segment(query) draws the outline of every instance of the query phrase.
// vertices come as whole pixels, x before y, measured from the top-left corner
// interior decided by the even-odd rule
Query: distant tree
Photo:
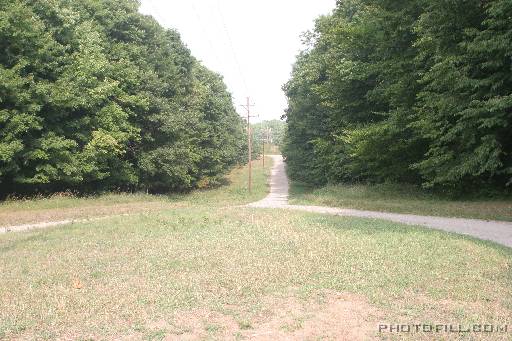
[[[282,146],[284,136],[286,127],[286,123],[283,121],[275,119],[276,120],[268,120],[256,123],[252,125],[254,143],[257,149],[263,145],[264,141],[266,144],[273,145],[280,147]],[[262,152],[258,149],[258,153]]]

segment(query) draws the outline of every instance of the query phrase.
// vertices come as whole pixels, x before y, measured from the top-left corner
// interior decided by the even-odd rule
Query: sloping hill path
[[[286,175],[285,164],[281,155],[272,155],[274,165],[271,173],[270,188],[270,192],[267,197],[260,201],[247,205],[248,207],[259,208],[276,208],[312,212],[325,214],[387,220],[404,224],[421,226],[475,237],[484,240],[489,240],[505,246],[512,247],[512,222],[491,221],[476,219],[455,218],[392,213],[328,207],[319,206],[297,205],[292,205],[288,204],[288,195],[289,188],[288,179]]]

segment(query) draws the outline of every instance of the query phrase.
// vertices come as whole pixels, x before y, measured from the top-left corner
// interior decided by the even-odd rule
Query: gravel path
[[[57,221],[53,221],[36,223],[30,223],[21,225],[7,226],[0,227],[0,234],[11,232],[19,232],[32,230],[37,229],[45,229],[45,228],[71,224],[89,222],[102,220],[115,217],[120,217],[129,216],[137,213],[127,213],[125,214],[110,215],[98,217],[85,218],[77,219],[66,219]]]
[[[512,248],[512,223],[508,222],[490,221],[474,219],[451,218],[380,212],[318,206],[298,205],[292,205],[288,204],[288,199],[289,185],[282,156],[278,155],[272,155],[274,165],[272,169],[270,185],[271,189],[269,195],[262,200],[248,205],[248,207],[259,208],[274,208],[294,210],[335,215],[378,219],[382,219],[410,225],[415,225],[468,235],[485,240],[489,240]],[[41,229],[54,226],[105,219],[113,216],[105,216],[86,219],[73,219],[50,222],[46,222],[4,227],[0,227],[0,234],[10,232],[17,232],[35,229]],[[128,214],[116,215],[119,216],[130,215]]]
[[[317,206],[293,205],[288,205],[288,191],[289,187],[282,156],[278,155],[272,155],[274,165],[272,170],[271,183],[271,190],[268,196],[262,200],[246,206],[257,208],[275,208],[295,210],[327,214],[335,215],[367,218],[382,219],[410,225],[417,225],[472,236],[480,239],[493,241],[512,248],[512,222],[489,221],[474,219],[451,218],[405,214],[377,212],[352,209],[337,208]]]

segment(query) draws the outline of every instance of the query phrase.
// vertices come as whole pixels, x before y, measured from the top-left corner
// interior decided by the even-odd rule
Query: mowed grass
[[[259,335],[260,339],[273,339],[269,332],[290,333],[300,330],[315,316],[307,310],[312,299],[322,305],[329,292],[347,293],[361,298],[368,312],[359,317],[372,328],[362,338],[432,339],[432,335],[402,335],[378,334],[378,323],[509,323],[512,315],[512,249],[466,237],[376,220],[334,217],[291,211],[244,208],[226,204],[247,200],[236,188],[244,187],[245,171],[236,169],[230,185],[205,193],[192,193],[184,206],[37,231],[0,235],[0,339],[53,339],[94,340],[143,339],[150,340],[173,339],[250,339]],[[291,302],[302,302],[306,311],[290,310],[291,321],[281,317]],[[339,328],[345,321],[333,317],[328,326]],[[492,334],[492,340],[507,339],[511,334]],[[261,176],[255,188],[265,188],[265,177]],[[456,335],[463,339],[480,339],[480,335]],[[319,326],[318,339],[328,330],[324,324]],[[278,321],[270,330],[267,320]]]
[[[354,185],[343,184],[326,186],[321,188],[315,188],[299,183],[292,183],[290,191],[290,202],[294,204],[319,205],[324,206],[350,208],[365,210],[451,217],[473,218],[493,220],[512,221],[512,198],[453,200],[426,193],[413,186],[391,184],[377,185],[364,185],[360,184]]]
[[[242,205],[263,199],[267,194],[269,190],[268,180],[272,166],[272,159],[269,157],[265,157],[265,166],[263,169],[263,163],[261,158],[252,162],[252,182],[251,191],[248,190],[248,166],[235,168],[227,177],[224,185],[213,189],[197,190],[185,195],[176,195],[172,198],[195,206],[199,205],[214,206]]]
[[[266,180],[270,170],[272,159],[267,158],[264,170],[262,166],[262,160],[253,160],[253,187],[251,193],[248,193],[248,167],[239,167],[232,171],[224,180],[224,186],[213,189],[203,190],[197,190],[187,194],[155,195],[140,193],[109,193],[87,196],[78,196],[67,193],[60,193],[46,197],[42,196],[34,198],[22,199],[10,199],[0,203],[0,226],[10,226],[31,223],[54,221],[69,219],[80,219],[104,216],[156,211],[168,208],[195,205],[222,205],[241,204],[259,200],[265,196],[268,188]]]

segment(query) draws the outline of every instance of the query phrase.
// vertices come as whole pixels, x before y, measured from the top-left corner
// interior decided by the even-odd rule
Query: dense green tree
[[[306,50],[298,57],[291,79],[284,87],[290,104],[286,115],[288,127],[284,152],[287,157],[289,173],[294,178],[317,184],[340,181],[409,182],[453,190],[479,188],[481,184],[502,187],[511,184],[511,80],[512,23],[510,19],[511,5],[509,1],[419,0],[400,2],[388,0],[340,0],[332,14],[318,19],[315,30],[306,35]]]
[[[292,78],[283,88],[288,97],[289,105],[286,113],[287,121],[287,128],[284,140],[283,153],[287,160],[288,172],[291,177],[298,180],[319,184],[324,183],[331,172],[327,169],[329,162],[321,161],[321,156],[327,153],[319,153],[317,145],[320,139],[324,140],[329,137],[327,126],[328,118],[326,109],[321,104],[321,100],[316,91],[316,84],[322,80],[323,68],[316,50],[303,52],[299,57],[292,73]]]
[[[140,14],[136,0],[106,0],[18,0],[0,2],[0,46],[4,52],[0,57],[0,177],[1,193],[71,189],[87,190],[119,188],[123,189],[180,190],[193,188],[202,180],[214,182],[232,166],[244,158],[242,122],[236,113],[222,79],[202,66],[189,52],[176,31],[164,29],[151,17]]]
[[[428,153],[415,166],[422,173],[428,186],[441,185],[449,187],[493,185],[503,186],[512,184],[512,131],[510,127],[512,123],[512,21],[510,15],[512,8],[510,1],[461,1],[431,1],[418,23],[417,28],[419,35],[418,44],[420,51],[418,58],[427,68],[420,81],[425,86],[419,94],[418,126],[422,134],[429,139]]]
[[[332,15],[318,20],[316,31],[310,35],[310,48],[299,58],[293,80],[285,87],[291,104],[288,113],[289,133],[288,140],[292,141],[296,134],[307,141],[297,141],[297,147],[286,148],[288,153],[296,153],[301,146],[310,152],[301,159],[311,165],[296,164],[297,171],[302,173],[301,169],[315,169],[314,182],[364,179],[376,181],[391,179],[398,181],[410,181],[416,177],[408,166],[421,151],[421,141],[408,126],[412,118],[412,110],[416,93],[415,53],[413,27],[419,12],[418,6],[415,2],[373,1],[352,1],[340,3]],[[295,157],[290,155],[290,171],[293,172]],[[302,129],[309,132],[298,133],[296,127],[303,124]],[[306,87],[301,92],[297,92],[300,87]],[[401,144],[392,144],[399,139]]]

